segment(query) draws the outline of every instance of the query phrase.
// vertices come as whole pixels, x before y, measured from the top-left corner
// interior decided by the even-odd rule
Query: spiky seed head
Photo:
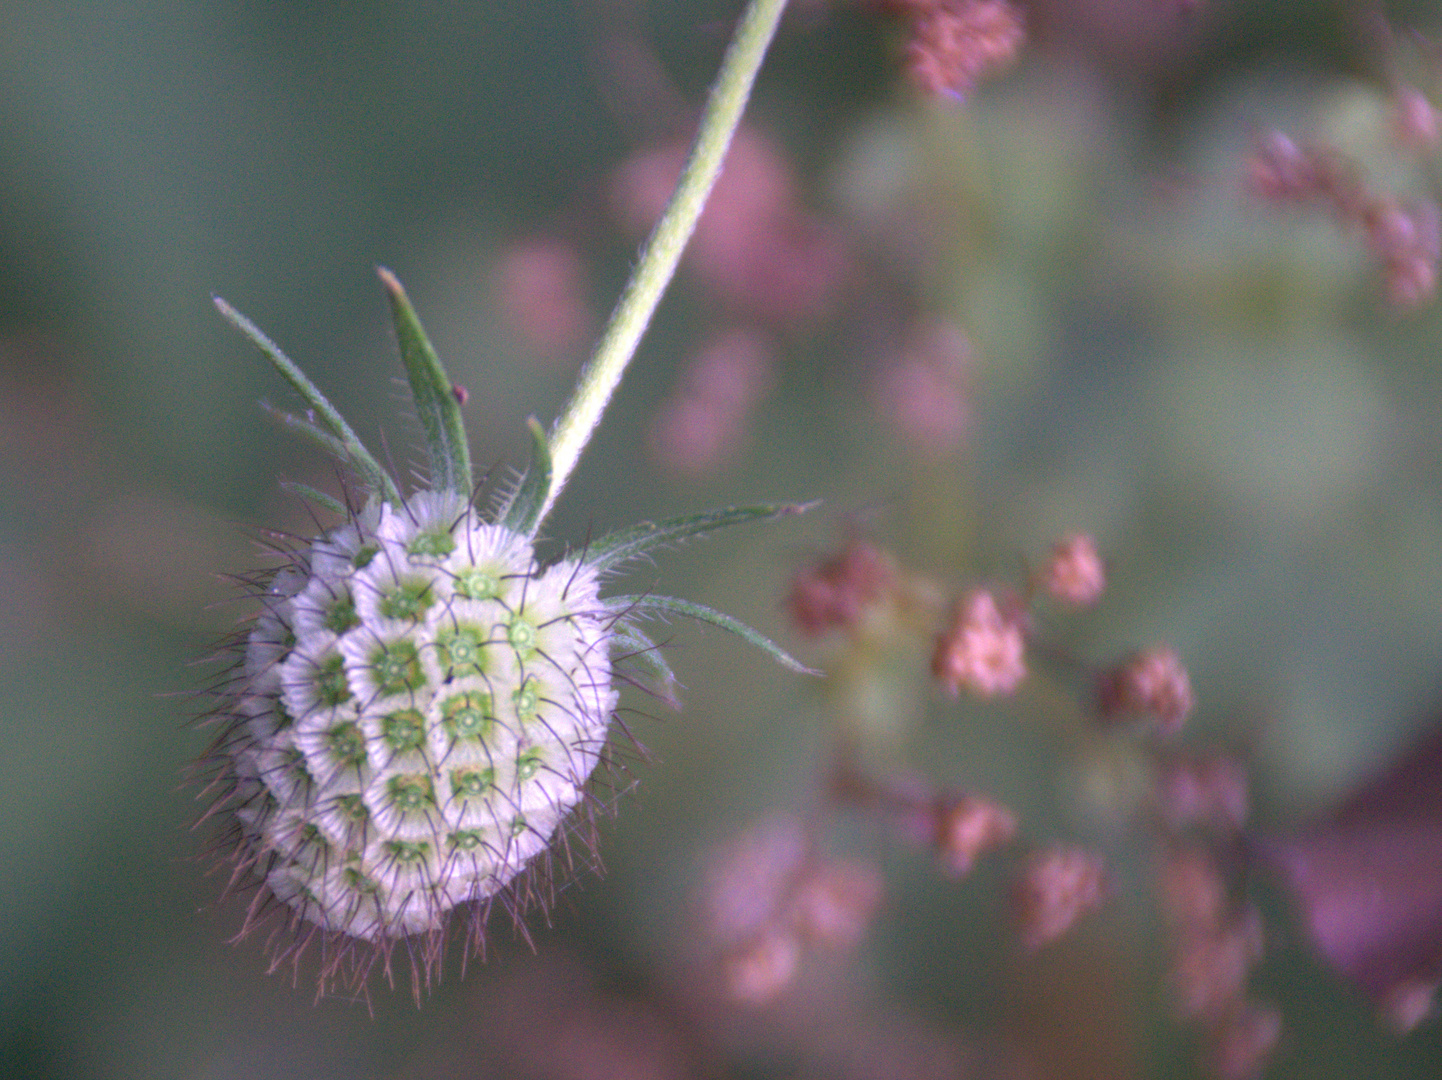
[[[400,506],[378,501],[300,551],[271,579],[233,675],[221,689],[221,710],[230,722],[215,751],[237,814],[240,866],[302,926],[379,944],[443,931],[457,906],[489,901],[516,883],[576,809],[602,754],[616,701],[610,657],[614,618],[600,604],[596,574],[582,562],[567,559],[540,570],[529,538],[483,519],[460,496],[422,492]]]
[[[232,887],[258,886],[242,935],[278,908],[292,930],[270,939],[276,967],[321,942],[320,992],[336,981],[364,993],[369,972],[403,941],[412,961],[416,995],[437,976],[452,924],[465,926],[467,956],[484,952],[487,917],[494,903],[510,911],[524,935],[524,909],[549,902],[553,866],[568,869],[579,846],[589,867],[591,778],[604,759],[621,678],[674,704],[675,675],[636,620],[681,615],[734,632],[796,672],[810,671],[754,629],[705,605],[653,594],[599,598],[599,578],[650,552],[727,526],[801,512],[806,506],[732,507],[619,530],[588,545],[585,555],[543,565],[533,542],[579,451],[566,421],[590,408],[581,392],[551,436],[532,419],[532,461],[486,518],[470,504],[475,488],[459,392],[436,355],[399,281],[380,270],[428,459],[430,490],[407,497],[318,387],[254,324],[218,297],[217,310],[260,350],[308,406],[304,416],[270,410],[277,419],[336,458],[370,500],[343,525],[285,550],[285,564],[256,580],[262,610],[235,642],[236,661],[213,690],[223,729],[201,766],[215,800],[209,813],[232,821],[224,847],[235,855]],[[323,492],[292,484],[317,505],[344,514],[347,508]],[[553,445],[564,444],[569,463],[553,472]]]

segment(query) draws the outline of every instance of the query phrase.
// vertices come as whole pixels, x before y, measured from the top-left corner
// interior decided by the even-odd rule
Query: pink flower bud
[[[962,877],[970,871],[978,857],[985,852],[1009,842],[1015,835],[1017,827],[1016,817],[1004,806],[982,798],[963,795],[940,803],[936,809],[935,845],[947,872],[954,877]]]
[[[1048,594],[1063,603],[1078,608],[1091,606],[1099,599],[1105,587],[1106,569],[1093,538],[1086,534],[1071,534],[1053,545],[1051,556],[1042,578],[1042,583]]]
[[[1103,718],[1110,720],[1130,714],[1145,714],[1153,718],[1160,733],[1169,737],[1177,734],[1195,705],[1188,673],[1173,648],[1162,646],[1139,652],[1103,675],[1098,690],[1098,703]]]
[[[1102,863],[1099,857],[1078,848],[1054,847],[1033,857],[1014,886],[1012,897],[1014,912],[1025,949],[1034,951],[1063,937],[1083,915],[1099,907],[1105,897],[1105,882]]]
[[[955,605],[950,626],[938,638],[932,661],[932,673],[949,695],[956,697],[962,687],[983,697],[1005,696],[1013,693],[1026,674],[1024,630],[1021,613],[1015,612],[1003,613],[992,592],[977,589]]]

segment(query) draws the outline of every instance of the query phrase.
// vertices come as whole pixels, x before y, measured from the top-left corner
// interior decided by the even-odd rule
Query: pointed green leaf
[[[546,434],[537,420],[533,416],[526,421],[533,440],[532,460],[500,514],[501,523],[519,533],[531,536],[538,524],[540,512],[548,495],[551,478],[551,462]]]
[[[343,441],[326,432],[309,420],[277,408],[263,401],[258,405],[270,418],[293,434],[312,443],[327,454],[344,461],[348,458],[347,449]]]
[[[282,489],[343,518],[352,517],[345,505],[333,497],[309,485],[300,482],[288,481],[281,484]]]
[[[640,557],[661,546],[677,543],[721,528],[753,521],[766,520],[803,513],[819,505],[819,500],[808,503],[730,507],[699,514],[674,518],[658,523],[646,522],[611,533],[589,545],[586,554],[586,562],[598,572],[605,572],[631,559]]]
[[[276,410],[270,410],[287,426],[322,446],[328,452],[355,470],[364,485],[380,493],[389,502],[400,503],[399,487],[364,446],[338,411],[288,356],[247,318],[219,297],[212,298],[221,315],[253,343],[305,401],[318,421],[304,420]]]
[[[378,268],[378,274],[387,292],[402,360],[405,367],[418,419],[427,445],[432,490],[453,492],[467,498],[471,497],[473,480],[467,438],[455,388],[428,339],[418,317],[398,279],[386,268]]]
[[[781,665],[798,674],[819,675],[823,673],[807,667],[758,631],[730,616],[704,605],[678,598],[652,595],[610,596],[603,601],[609,609],[620,614],[661,615],[676,614],[710,624],[739,636],[754,646],[766,652]]]
[[[673,708],[679,708],[679,700],[676,693],[677,680],[659,646],[633,626],[621,621],[615,625],[612,636],[616,648],[615,661],[645,671],[644,688],[654,693]]]

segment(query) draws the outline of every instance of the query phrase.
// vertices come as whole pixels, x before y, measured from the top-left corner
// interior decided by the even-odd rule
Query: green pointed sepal
[[[401,501],[399,486],[360,441],[346,421],[325,396],[276,344],[247,318],[219,297],[212,297],[219,313],[257,347],[307,404],[310,413],[302,417],[269,406],[265,409],[284,426],[310,441],[354,471],[365,486],[393,505],[399,505]]]
[[[800,504],[777,504],[726,508],[669,519],[659,523],[645,522],[613,532],[588,545],[585,558],[587,563],[598,573],[605,573],[628,561],[642,557],[659,548],[680,543],[725,527],[756,521],[768,520],[805,513],[819,505],[818,500]]]
[[[502,524],[518,533],[533,537],[540,523],[540,515],[550,488],[552,469],[548,440],[545,431],[535,418],[531,417],[526,421],[533,441],[531,464],[520,478],[508,501],[502,507],[499,517]]]
[[[417,416],[427,447],[432,490],[453,492],[470,499],[473,481],[468,443],[456,390],[430,342],[402,286],[393,273],[382,267],[377,272],[387,293],[402,361],[405,367]]]
[[[343,519],[354,516],[342,502],[310,485],[301,482],[285,481],[280,485],[283,490],[327,511]]]
[[[681,705],[677,690],[678,682],[659,645],[632,625],[623,621],[616,621],[612,632],[613,656],[618,671],[627,676],[633,671],[640,677],[634,681],[674,709],[679,710]]]
[[[807,667],[757,630],[733,617],[704,605],[678,598],[652,595],[632,595],[606,597],[603,604],[615,614],[634,617],[679,615],[715,626],[734,634],[770,655],[777,663],[798,674],[820,676],[822,672]]]

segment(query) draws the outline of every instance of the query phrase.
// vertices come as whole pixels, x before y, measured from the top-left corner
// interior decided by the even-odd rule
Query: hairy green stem
[[[567,483],[636,350],[708,199],[787,0],[751,0],[723,59],[704,112],[697,137],[673,195],[644,248],[639,261],[572,396],[555,425],[550,437],[551,483],[532,531],[538,529]]]

